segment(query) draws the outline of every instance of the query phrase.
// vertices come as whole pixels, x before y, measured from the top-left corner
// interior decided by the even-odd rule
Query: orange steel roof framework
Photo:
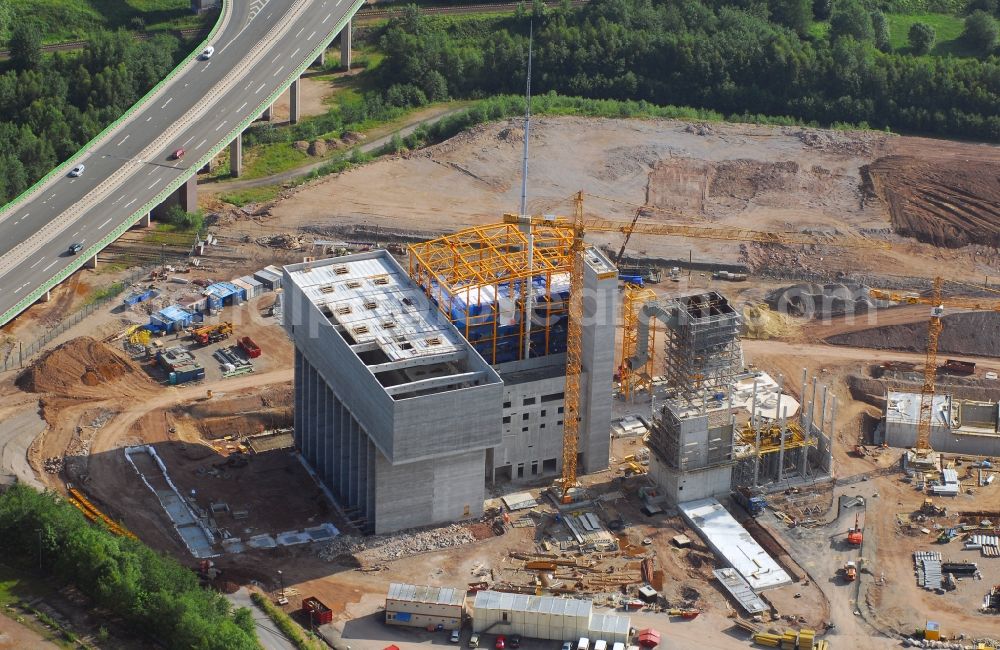
[[[573,232],[564,228],[537,226],[532,228],[533,243],[529,269],[529,237],[513,223],[500,223],[469,228],[428,241],[409,246],[409,274],[449,319],[469,339],[482,334],[476,325],[482,322],[492,323],[492,345],[485,349],[477,344],[477,348],[489,363],[498,363],[498,343],[516,339],[518,350],[523,349],[524,327],[518,327],[515,334],[501,332],[498,324],[497,285],[543,279],[544,288],[535,290],[534,316],[541,321],[534,329],[533,345],[538,332],[544,332],[544,341],[537,350],[539,355],[550,354],[549,324],[568,313],[568,305],[552,292],[554,276],[562,276],[567,287],[573,263]],[[480,313],[485,306],[490,316],[471,316],[460,320],[455,317],[456,296],[463,298],[470,313],[474,304]],[[525,310],[525,297],[522,290],[517,302],[518,317],[522,318]],[[475,290],[492,286],[495,291],[486,293]]]

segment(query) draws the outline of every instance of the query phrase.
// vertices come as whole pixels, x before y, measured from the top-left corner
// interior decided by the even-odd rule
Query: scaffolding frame
[[[568,317],[569,305],[554,289],[555,279],[569,289],[573,260],[573,231],[556,225],[533,225],[531,252],[528,237],[515,223],[501,223],[469,228],[431,240],[409,246],[409,275],[490,364],[523,358],[527,294],[532,293],[532,356],[541,356],[560,351],[554,345],[552,326]],[[501,326],[502,312],[499,297],[504,291],[516,297],[513,301],[514,313],[505,315],[518,327]],[[502,350],[514,350],[513,359],[501,359]],[[529,281],[543,284],[529,292],[524,290]],[[492,325],[485,336],[480,324]]]
[[[622,396],[628,401],[632,401],[637,393],[644,390],[651,394],[656,332],[655,321],[650,323],[650,331],[648,339],[648,351],[645,362],[640,368],[632,368],[629,361],[635,354],[638,343],[638,328],[640,316],[639,312],[645,304],[657,299],[655,291],[627,282],[624,289],[622,308],[623,331],[619,371]]]
[[[732,386],[736,377],[742,370],[742,354],[740,344],[740,316],[727,299],[717,292],[712,291],[678,298],[674,301],[678,308],[676,322],[666,326],[666,364],[665,373],[668,384],[675,393],[674,402],[683,407],[704,406],[708,400],[727,401],[731,398]]]

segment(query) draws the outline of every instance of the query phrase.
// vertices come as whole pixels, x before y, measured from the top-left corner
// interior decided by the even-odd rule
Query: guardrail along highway
[[[96,254],[142,218],[186,182],[192,196],[196,172],[236,138],[290,85],[295,96],[298,77],[345,27],[349,47],[350,19],[365,0],[227,0],[213,33],[193,54],[124,116],[82,150],[0,211],[0,326],[8,322],[78,268],[96,259]],[[210,43],[215,51],[207,60],[197,56]],[[78,164],[86,166],[82,174],[74,178],[68,173]],[[82,244],[79,254],[70,253],[71,244]],[[172,154],[182,148],[186,151],[181,159],[173,159]]]

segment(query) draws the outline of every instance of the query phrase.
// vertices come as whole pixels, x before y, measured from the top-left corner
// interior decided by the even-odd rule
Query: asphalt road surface
[[[0,213],[0,324],[4,323],[2,315],[66,267],[81,262],[81,256],[164,190],[171,181],[197,173],[193,166],[247,117],[261,113],[261,103],[287,82],[289,75],[308,60],[314,48],[333,39],[337,22],[356,6],[356,0],[238,0],[227,3],[223,26],[211,42],[216,51],[207,61],[193,53],[183,69],[154,97],[114,131],[88,150],[78,162],[86,166],[80,178],[58,175],[13,208]],[[79,256],[68,252],[74,242],[84,245]],[[171,154],[179,148],[186,149],[182,160],[173,160]]]

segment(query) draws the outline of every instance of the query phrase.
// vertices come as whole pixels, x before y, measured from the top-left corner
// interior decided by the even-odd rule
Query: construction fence
[[[42,351],[48,344],[87,317],[117,298],[136,282],[149,274],[149,268],[138,268],[130,270],[127,276],[107,287],[98,290],[99,296],[29,343],[11,339],[4,341],[0,340],[0,373],[20,370],[36,355]]]

